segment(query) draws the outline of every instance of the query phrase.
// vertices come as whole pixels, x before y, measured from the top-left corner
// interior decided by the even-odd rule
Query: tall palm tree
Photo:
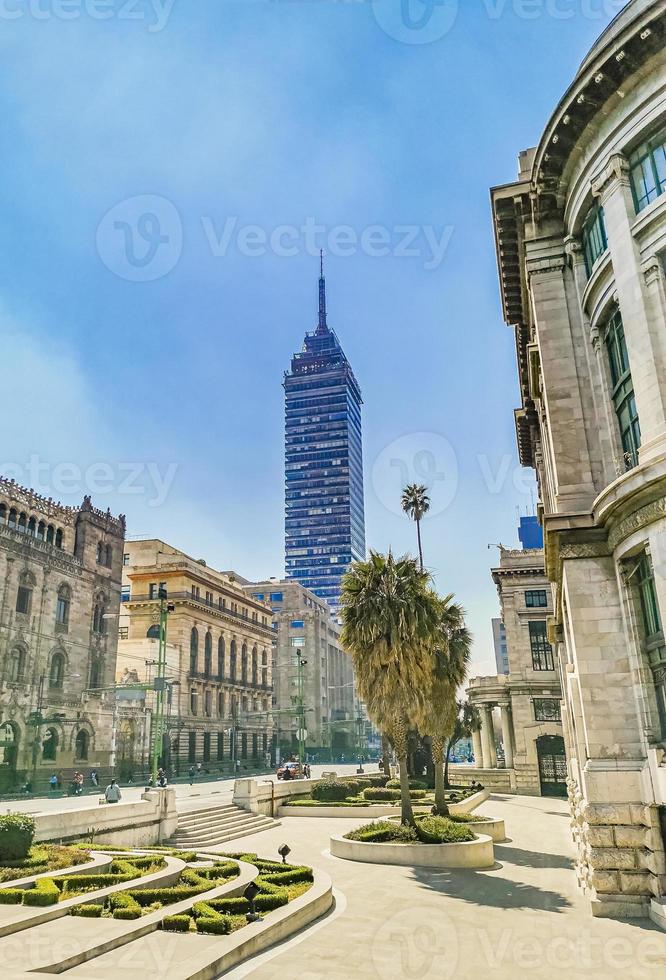
[[[428,511],[430,507],[430,499],[427,492],[427,488],[424,485],[412,484],[405,487],[402,492],[401,505],[404,512],[416,523],[418,548],[420,567],[422,571],[424,567],[420,525],[420,523],[423,517]]]
[[[449,595],[440,601],[440,615],[438,641],[431,657],[432,678],[428,688],[430,695],[421,708],[416,711],[414,719],[422,734],[431,736],[432,751],[435,773],[435,808],[440,815],[449,814],[445,793],[447,780],[444,772],[445,748],[448,759],[458,716],[457,691],[464,681],[468,670],[471,656],[471,635],[465,624],[465,614],[461,606],[453,601],[453,596]]]
[[[369,715],[381,731],[391,738],[399,763],[400,774],[402,822],[415,826],[410,797],[407,764],[407,735],[410,718],[423,710],[429,695],[428,689],[432,679],[431,650],[441,624],[441,602],[431,588],[429,575],[420,569],[413,558],[395,558],[390,551],[387,556],[371,551],[368,561],[353,563],[343,579],[341,593],[342,645],[351,654],[360,697],[365,701]]]

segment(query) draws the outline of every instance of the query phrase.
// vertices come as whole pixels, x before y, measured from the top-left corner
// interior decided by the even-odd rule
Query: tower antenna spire
[[[319,290],[319,313],[317,333],[325,333],[328,329],[327,325],[325,281],[323,269],[323,250],[320,250],[320,267]]]

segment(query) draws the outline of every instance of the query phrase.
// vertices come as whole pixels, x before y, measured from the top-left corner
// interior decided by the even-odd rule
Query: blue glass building
[[[365,557],[365,541],[361,411],[362,400],[360,389],[336,335],[327,325],[325,282],[322,265],[319,282],[319,317],[316,331],[306,334],[302,350],[293,357],[290,371],[285,374],[285,562],[287,579],[295,579],[324,599],[335,609],[339,600],[341,578],[351,562]]]

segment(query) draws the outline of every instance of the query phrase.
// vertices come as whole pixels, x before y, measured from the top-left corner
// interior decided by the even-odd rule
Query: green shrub
[[[145,889],[135,890],[132,894],[135,899],[141,906],[145,906],[157,903],[164,905],[189,898],[193,897],[204,890],[201,885],[195,886],[177,886],[179,885],[156,889]]]
[[[70,914],[86,917],[101,917],[103,910],[103,906],[94,904],[81,904],[72,908]]]
[[[110,910],[114,911],[121,909],[134,909],[140,913],[140,906],[131,892],[118,892],[108,896],[108,905]]]
[[[410,778],[409,782],[410,790],[427,790],[430,788],[428,783],[426,780],[415,778]],[[397,778],[389,780],[386,784],[388,788],[396,789],[400,789],[400,779]]]
[[[249,903],[244,897],[239,896],[235,897],[212,899],[207,903],[198,903],[192,908],[196,915],[209,915],[211,910],[215,912],[232,915],[245,914],[249,909]]]
[[[369,781],[370,785],[374,787],[383,787],[387,785],[389,781],[389,777],[381,773],[372,773],[364,778]]]
[[[400,791],[395,789],[378,787],[365,789],[362,794],[364,799],[370,802],[378,801],[387,802],[392,802],[400,800]]]
[[[346,834],[345,837],[352,840],[375,843],[391,842],[408,843],[442,843],[467,842],[475,839],[475,835],[469,827],[446,818],[429,816],[419,819],[417,828],[402,825],[396,821],[379,821],[364,826]]]
[[[142,914],[140,906],[135,907],[137,908],[129,907],[121,907],[114,910],[112,914],[114,919],[121,920],[134,920],[140,918]]]
[[[190,928],[190,924],[191,920],[189,915],[185,914],[167,916],[162,920],[161,927],[164,931],[184,932],[188,932]]]
[[[0,891],[0,904],[20,904],[23,899],[23,889],[2,888]]]
[[[426,795],[427,791],[424,789],[410,789],[410,799],[415,800],[423,799]]]
[[[0,816],[0,862],[7,860],[19,860],[27,857],[33,842],[35,831],[35,819],[29,815],[16,813]]]
[[[219,935],[226,935],[230,933],[232,928],[232,922],[230,918],[226,916],[218,916],[216,917],[198,917],[195,921],[197,931],[201,933],[207,933]]]
[[[418,820],[418,832],[421,839],[426,838],[427,842],[437,843],[468,842],[475,840],[476,836],[470,827],[443,817],[435,816],[428,816]]]
[[[27,906],[46,906],[54,904],[58,902],[60,897],[60,891],[52,879],[46,878],[38,880],[33,888],[24,890],[23,899],[23,904]]]
[[[274,892],[268,893],[261,893],[256,896],[254,903],[257,912],[267,912],[288,904],[289,898],[288,890],[284,889],[279,889]]]
[[[408,843],[417,841],[415,828],[395,822],[384,820],[365,825],[345,835],[346,838],[364,842],[379,843],[391,841]]]
[[[330,802],[344,800],[348,797],[357,796],[363,788],[357,779],[341,779],[339,780],[325,780],[312,787],[311,795],[314,800]]]
[[[313,873],[311,868],[306,866],[301,866],[278,872],[271,874],[269,879],[272,884],[285,886],[296,883],[313,881]]]

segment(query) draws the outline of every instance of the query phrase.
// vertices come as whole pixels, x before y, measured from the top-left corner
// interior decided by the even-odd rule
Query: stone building
[[[167,668],[168,690],[163,761],[174,774],[183,773],[194,762],[209,770],[232,769],[237,761],[242,768],[264,764],[272,748],[272,631],[270,607],[246,594],[233,573],[218,571],[162,541],[151,539],[126,542],[122,562],[122,602],[117,681],[126,685],[135,669],[140,683],[155,676],[160,601],[157,591],[164,586],[173,609],[167,620]],[[141,767],[139,731],[128,731],[122,748],[126,767]],[[152,708],[152,693],[148,691],[143,710],[150,715]]]
[[[506,640],[509,670],[494,677],[478,677],[471,680],[467,692],[470,701],[479,708],[482,719],[481,731],[472,733],[476,767],[483,770],[477,777],[490,786],[495,776],[487,770],[506,769],[506,777],[498,784],[509,791],[529,795],[566,795],[566,768],[560,711],[561,691],[559,675],[553,651],[547,636],[547,620],[553,613],[550,584],[545,574],[543,549],[512,550],[500,548],[500,565],[491,571],[498,590]],[[493,714],[499,708],[501,754],[497,752]]]
[[[79,509],[63,506],[9,481],[0,478],[0,662],[2,671],[0,693],[0,791],[30,778],[37,790],[54,770],[66,777],[73,768],[109,768],[113,763],[114,677],[125,521],[93,507],[88,496]]]
[[[665,917],[666,865],[660,816],[666,803],[666,646],[663,625],[666,614],[666,301],[664,263],[666,252],[666,2],[631,0],[595,44],[547,124],[537,148],[520,153],[518,182],[492,189],[492,204],[505,320],[515,331],[521,404],[515,415],[520,462],[537,470],[547,569],[554,598],[548,634],[560,664],[564,703],[563,717],[579,881],[589,894],[596,915]]]
[[[246,584],[244,588],[255,600],[271,604],[274,633],[273,662],[273,697],[276,736],[282,758],[298,752],[299,714],[294,710],[299,698],[298,659],[302,660],[302,693],[305,706],[306,748],[308,755],[323,758],[345,756],[352,757],[357,737],[353,674],[350,657],[341,649],[339,639],[340,627],[332,615],[328,602],[295,581],[271,579],[263,582]]]

